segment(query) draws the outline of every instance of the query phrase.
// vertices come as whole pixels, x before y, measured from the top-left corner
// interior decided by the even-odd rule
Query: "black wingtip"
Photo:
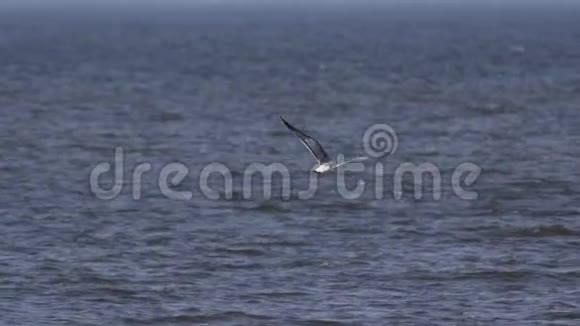
[[[280,118],[282,121],[288,128],[293,129],[293,128],[281,115]]]

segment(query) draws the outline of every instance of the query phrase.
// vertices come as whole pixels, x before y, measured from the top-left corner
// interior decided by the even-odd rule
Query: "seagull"
[[[338,163],[338,164],[331,160],[329,156],[317,140],[301,131],[290,124],[281,116],[280,117],[282,121],[288,129],[292,131],[299,139],[302,143],[309,151],[313,155],[317,162],[317,164],[313,167],[313,171],[320,174],[331,171],[342,165],[352,162],[365,160],[369,157],[363,156],[359,157],[346,161]]]

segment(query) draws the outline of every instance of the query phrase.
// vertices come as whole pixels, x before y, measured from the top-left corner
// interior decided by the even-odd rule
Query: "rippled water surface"
[[[8,325],[577,325],[580,320],[580,173],[578,167],[580,132],[580,24],[577,11],[411,11],[397,10],[356,11],[324,10],[195,12],[87,16],[69,15],[1,16],[0,38],[0,323]],[[342,153],[349,157],[365,154],[360,139],[368,126],[386,122],[398,133],[398,150],[388,158],[366,161],[366,171],[347,175],[349,189],[363,178],[368,188],[360,199],[345,199],[337,189],[335,175],[321,176],[314,198],[300,201],[296,192],[307,188],[312,159],[295,137],[280,124],[279,114],[319,139],[331,155]],[[274,178],[272,199],[255,190],[250,200],[243,197],[243,170],[253,163],[285,163],[291,176],[292,194],[289,200],[280,195],[281,180]],[[405,179],[401,200],[392,195],[395,167],[404,162],[435,164],[441,171],[441,200],[433,200],[428,181],[422,200],[414,199],[412,179]],[[90,171],[101,162],[112,162],[116,146],[124,149],[124,188],[114,200],[99,200],[89,186]],[[187,178],[172,190],[193,191],[191,200],[172,200],[163,195],[157,184],[160,171],[169,162],[180,162],[190,170]],[[469,161],[483,168],[479,179],[467,189],[479,192],[478,200],[458,199],[450,185],[454,167]],[[232,173],[235,188],[229,200],[221,178],[209,178],[209,185],[221,195],[220,200],[207,199],[199,188],[200,173],[207,163],[222,162]],[[149,162],[153,169],[144,175],[140,200],[133,200],[132,171],[138,163]],[[378,162],[384,165],[384,198],[376,198],[374,168]],[[106,187],[112,174],[101,180]]]

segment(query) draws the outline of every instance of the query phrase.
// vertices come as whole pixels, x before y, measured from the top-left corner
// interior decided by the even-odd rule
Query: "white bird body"
[[[313,169],[313,171],[319,173],[324,173],[329,171],[332,170],[333,166],[332,162],[325,162],[327,163],[317,164]]]

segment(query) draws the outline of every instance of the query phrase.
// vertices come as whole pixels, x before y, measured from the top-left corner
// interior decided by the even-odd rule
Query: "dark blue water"
[[[580,174],[578,167],[580,132],[580,27],[577,8],[544,10],[421,10],[399,9],[194,11],[120,14],[3,14],[0,23],[0,324],[9,325],[577,325],[580,320]],[[367,127],[386,122],[397,132],[398,150],[387,158],[365,161],[366,171],[348,174],[347,185],[354,188],[357,178],[366,180],[368,189],[360,198],[348,199],[339,194],[334,173],[318,178],[319,189],[311,200],[299,200],[297,191],[306,189],[313,160],[299,142],[279,121],[279,114],[320,140],[330,154],[343,153],[349,158],[365,153],[360,141]],[[248,200],[243,197],[243,173],[251,163],[285,163],[293,186],[290,200],[281,195],[282,179],[271,181],[275,191],[269,199],[256,190]],[[441,199],[433,200],[429,181],[422,199],[413,198],[413,179],[404,179],[402,199],[395,198],[392,180],[398,165],[431,163],[441,169]],[[100,162],[113,162],[116,146],[124,149],[124,187],[114,200],[101,200],[90,190],[89,174]],[[156,184],[162,167],[178,161],[190,170],[184,181],[171,189],[192,192],[191,200],[168,199]],[[468,161],[482,168],[478,181],[465,189],[478,192],[477,200],[463,200],[453,193],[451,177],[455,167]],[[218,161],[232,172],[234,187],[230,200],[219,176],[208,181],[221,198],[208,199],[198,187],[202,168]],[[153,168],[144,175],[140,199],[134,200],[131,172],[144,161]],[[373,192],[376,180],[373,170],[377,163],[384,164],[384,198],[376,198]],[[102,178],[102,188],[111,187],[111,172]]]

